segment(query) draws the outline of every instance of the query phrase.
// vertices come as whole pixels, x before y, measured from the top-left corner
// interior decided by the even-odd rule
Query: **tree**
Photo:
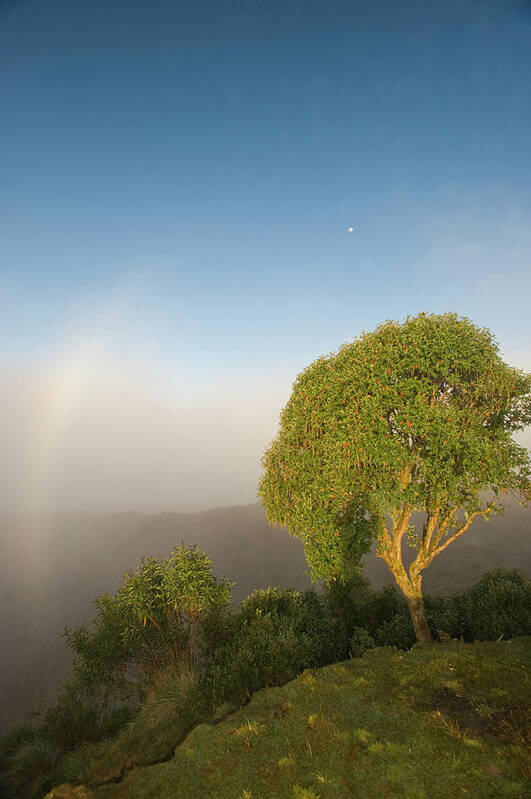
[[[531,377],[503,362],[492,333],[455,314],[433,315],[422,313],[401,323],[389,321],[327,356],[320,357],[297,376],[290,399],[281,414],[279,432],[264,454],[259,493],[269,522],[287,527],[291,534],[302,539],[312,579],[344,580],[360,567],[361,558],[375,538],[378,556],[386,563],[407,600],[418,642],[431,641],[422,596],[422,573],[435,557],[466,532],[475,518],[503,512],[502,494],[510,492],[521,499],[529,492],[530,463],[528,453],[510,437],[531,421]],[[416,538],[411,522],[413,512],[425,512],[422,535]],[[407,541],[416,551],[409,569],[404,562],[403,545]]]
[[[230,601],[231,583],[225,578],[219,578],[212,574],[212,564],[208,556],[197,548],[183,545],[174,549],[167,559],[160,561],[155,558],[144,558],[137,570],[125,574],[122,586],[116,595],[104,594],[96,599],[96,616],[91,627],[82,626],[74,630],[65,630],[66,640],[75,654],[75,677],[81,685],[103,686],[126,697],[142,694],[158,672],[171,665],[186,662],[190,665],[199,661],[203,650],[208,647],[208,634],[214,632],[217,623]]]

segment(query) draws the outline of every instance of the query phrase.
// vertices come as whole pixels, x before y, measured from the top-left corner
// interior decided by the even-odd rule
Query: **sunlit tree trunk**
[[[426,618],[422,593],[417,596],[406,596],[406,600],[408,605],[416,637],[418,643],[425,644],[432,642],[432,636]]]
[[[391,532],[387,529],[384,518],[380,518],[380,531],[378,537],[378,555],[384,560],[394,577],[407,602],[410,613],[417,642],[421,644],[428,644],[432,642],[432,637],[426,618],[422,593],[422,577],[420,573],[421,563],[417,558],[408,571],[403,563],[402,542],[407,530],[411,516],[411,509],[404,505],[396,518]],[[405,476],[409,480],[409,473]]]

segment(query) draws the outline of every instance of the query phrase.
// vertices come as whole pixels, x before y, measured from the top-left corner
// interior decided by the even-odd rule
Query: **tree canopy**
[[[422,313],[401,323],[390,320],[327,356],[320,357],[297,376],[290,399],[281,414],[279,432],[264,455],[259,492],[269,523],[279,524],[304,541],[306,556],[312,578],[343,579],[359,567],[361,558],[376,538],[378,555],[383,558],[407,598],[419,639],[430,639],[421,601],[422,570],[441,552],[467,530],[474,518],[502,511],[504,492],[527,496],[529,489],[530,460],[526,449],[515,442],[511,435],[531,422],[531,376],[504,363],[492,333],[455,314],[433,315]],[[422,537],[415,538],[410,522],[413,511],[426,512]],[[409,571],[404,564],[402,545],[407,539],[417,552]]]

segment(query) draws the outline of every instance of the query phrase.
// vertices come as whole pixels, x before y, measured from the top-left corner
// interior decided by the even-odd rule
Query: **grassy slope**
[[[527,671],[531,653],[531,637],[508,642],[438,645],[401,652],[388,648],[375,649],[358,659],[307,672],[283,687],[261,690],[249,704],[215,725],[203,724],[193,729],[168,762],[132,770],[122,782],[94,789],[96,798],[224,799],[314,799],[402,797],[406,799],[438,799],[530,796],[529,767],[526,750],[531,692]]]

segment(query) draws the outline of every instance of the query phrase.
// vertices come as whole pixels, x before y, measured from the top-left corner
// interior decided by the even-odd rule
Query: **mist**
[[[134,512],[194,512],[210,508],[256,502],[262,453],[277,432],[280,412],[288,400],[297,371],[234,376],[198,385],[192,378],[183,378],[181,385],[170,385],[167,379],[141,365],[125,367],[100,353],[92,359],[78,350],[60,363],[53,363],[46,368],[5,368],[0,379],[0,413],[6,422],[0,455],[0,512],[40,513],[49,511]],[[520,442],[529,447],[531,437],[529,429],[517,437]]]
[[[134,511],[146,512],[172,510],[186,512],[256,501],[261,454],[276,432],[280,410],[289,397],[291,382],[286,375],[268,375],[214,382],[208,389],[181,389],[162,397],[154,374],[134,375],[108,363],[95,368],[78,361],[48,371],[17,368],[5,371],[1,379],[0,412],[7,421],[0,458],[0,511],[38,512],[51,510]]]

